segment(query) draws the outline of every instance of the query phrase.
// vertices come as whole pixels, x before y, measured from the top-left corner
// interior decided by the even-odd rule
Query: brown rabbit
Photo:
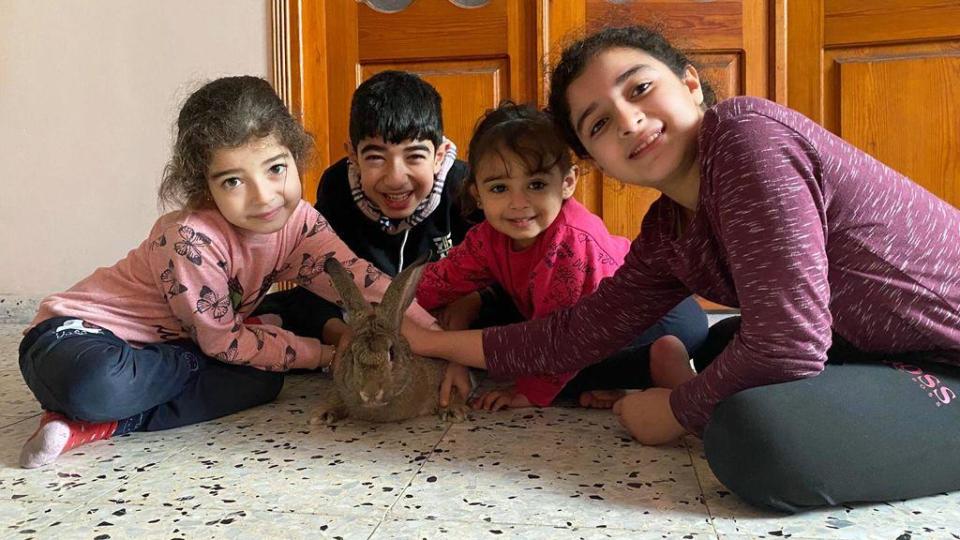
[[[400,333],[400,325],[407,307],[411,305],[424,264],[414,264],[400,273],[388,287],[380,304],[373,307],[367,303],[351,276],[337,260],[331,257],[325,263],[325,269],[342,299],[352,333],[352,339],[347,348],[339,353],[333,367],[333,377],[336,394],[325,410],[313,420],[332,424],[346,416],[372,422],[392,422],[435,413],[443,420],[462,421],[466,416],[465,398],[453,390],[449,407],[439,408],[439,390],[446,368],[446,361],[422,357],[413,353],[407,341]]]

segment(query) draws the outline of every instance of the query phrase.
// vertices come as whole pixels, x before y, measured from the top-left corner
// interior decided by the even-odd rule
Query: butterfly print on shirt
[[[218,296],[215,292],[205,285],[201,288],[200,295],[197,301],[196,311],[199,313],[205,313],[209,311],[211,315],[218,321],[227,314],[231,307],[229,296]]]
[[[165,293],[165,300],[171,298],[188,290],[188,288],[180,283],[176,278],[174,271],[174,263],[172,259],[169,259],[167,268],[160,274],[160,281],[165,284],[168,284],[168,288]]]
[[[322,216],[318,214],[316,221],[309,229],[306,223],[304,223],[301,233],[305,239],[306,238],[311,237],[315,235],[319,232],[324,231],[330,228],[329,224]]]
[[[368,288],[372,285],[379,279],[383,276],[383,272],[378,269],[372,264],[368,263],[365,274],[364,281],[364,287]]]
[[[263,349],[265,341],[264,340],[264,332],[262,329],[254,327],[249,327],[249,329],[254,335],[256,339],[256,343],[257,351],[261,351]]]
[[[323,267],[326,260],[334,255],[333,250],[319,257],[315,257],[305,252],[302,257],[302,262],[296,278],[297,283],[301,285],[307,285],[311,283],[315,277],[323,272]]]
[[[243,365],[249,365],[250,362],[244,361],[238,359],[238,340],[234,338],[231,342],[227,350],[216,354],[215,357],[219,361],[232,364]]]
[[[284,358],[282,364],[276,366],[279,371],[285,371],[289,370],[291,366],[295,363],[296,359],[296,351],[292,347],[288,345],[285,350],[284,354]]]
[[[202,262],[200,248],[208,247],[211,243],[211,239],[206,235],[188,226],[184,225],[179,227],[178,232],[182,240],[175,243],[174,246],[176,253],[186,258],[195,265],[200,266]]]
[[[161,235],[160,237],[152,241],[150,245],[151,249],[156,249],[156,248],[165,246],[167,242],[166,241],[165,235]]]

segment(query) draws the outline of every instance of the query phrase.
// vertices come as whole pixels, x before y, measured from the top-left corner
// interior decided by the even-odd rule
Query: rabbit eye
[[[393,346],[390,346],[387,352],[387,358],[388,362],[392,363],[394,360],[395,354],[395,350]]]

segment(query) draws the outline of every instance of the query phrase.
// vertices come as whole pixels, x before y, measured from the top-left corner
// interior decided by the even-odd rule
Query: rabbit
[[[443,420],[464,421],[467,409],[465,398],[453,389],[449,407],[439,407],[439,389],[445,373],[447,362],[413,354],[407,341],[400,333],[400,326],[407,308],[412,302],[424,265],[419,261],[402,271],[388,287],[380,304],[372,306],[366,302],[350,275],[336,258],[326,259],[324,266],[341,298],[348,316],[348,324],[352,332],[352,338],[347,348],[338,354],[333,366],[333,379],[336,392],[331,402],[311,422],[331,425],[346,417],[373,422],[392,422],[435,413]]]

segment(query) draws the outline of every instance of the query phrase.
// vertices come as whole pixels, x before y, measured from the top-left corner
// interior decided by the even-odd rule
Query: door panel
[[[458,156],[466,157],[468,143],[475,123],[484,112],[510,94],[509,68],[507,58],[493,58],[491,59],[451,61],[443,62],[420,62],[389,64],[366,64],[362,66],[362,79],[365,80],[379,72],[387,70],[402,70],[416,73],[436,88],[443,100],[442,108],[445,135],[458,145]]]
[[[960,177],[960,98],[960,55],[952,57],[938,56],[930,57],[878,58],[839,62],[839,91],[840,115],[838,132],[844,139],[886,163],[897,164],[898,171],[916,180],[927,189],[960,208],[960,191],[956,182]],[[896,95],[910,96],[902,104],[876,107],[897,99]],[[933,108],[938,114],[929,114]]]
[[[956,207],[960,207],[960,109],[958,102],[960,81],[960,4],[938,0],[876,0],[872,2],[853,0],[814,0],[788,3],[787,34],[796,38],[787,40],[787,104],[819,122],[828,129],[912,179]]]

